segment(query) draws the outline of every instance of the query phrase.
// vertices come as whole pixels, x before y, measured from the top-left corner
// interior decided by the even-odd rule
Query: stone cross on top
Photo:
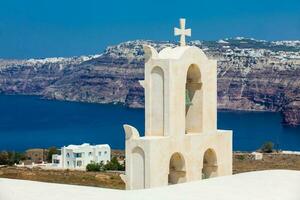
[[[176,36],[180,35],[180,46],[185,46],[186,44],[185,40],[185,36],[191,36],[191,29],[185,29],[185,25],[186,19],[184,18],[180,18],[180,29],[178,28],[174,28],[174,35]]]

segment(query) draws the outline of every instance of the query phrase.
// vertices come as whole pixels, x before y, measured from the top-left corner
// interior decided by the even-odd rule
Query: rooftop
[[[90,145],[89,143],[84,143],[80,145],[74,145],[72,144],[65,147],[68,149],[76,149],[84,147],[98,147],[96,148],[101,147],[106,147],[110,148],[111,147],[107,144]]]
[[[93,187],[79,186],[38,182],[30,181],[7,179],[0,179],[0,199],[11,200],[21,199],[26,200],[54,200],[63,200],[71,196],[73,200],[95,200],[108,198],[113,200],[114,199],[132,200],[137,199],[152,199],[186,199],[191,200],[195,199],[216,200],[264,200],[268,199],[277,200],[300,200],[300,194],[299,190],[300,186],[300,171],[284,170],[270,170],[268,171],[259,171],[239,174],[231,176],[221,177],[164,187],[150,189],[125,191],[121,190],[105,189]]]

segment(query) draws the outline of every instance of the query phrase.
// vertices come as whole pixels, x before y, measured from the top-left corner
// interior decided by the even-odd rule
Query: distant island
[[[0,94],[38,95],[44,98],[72,101],[122,104],[129,107],[140,108],[144,106],[144,91],[137,81],[143,79],[144,74],[143,44],[149,44],[159,50],[167,46],[175,47],[175,43],[138,40],[125,42],[115,46],[107,47],[105,51],[98,55],[73,57],[69,58],[53,58],[18,60],[0,59]],[[271,41],[257,40],[250,38],[237,37],[214,41],[193,41],[188,44],[200,47],[210,57],[218,60],[218,108],[231,110],[264,111],[281,112],[283,117],[283,123],[294,126],[300,125],[300,41]]]

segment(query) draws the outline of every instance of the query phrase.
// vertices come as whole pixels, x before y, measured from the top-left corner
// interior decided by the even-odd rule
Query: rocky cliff
[[[158,42],[137,40],[123,43],[107,48],[101,55],[84,57],[19,60],[0,60],[0,93],[7,94],[20,94],[39,95],[46,98],[73,101],[108,103],[120,103],[130,107],[143,107],[144,97],[144,91],[137,81],[143,79],[144,65],[142,44],[150,44],[159,50],[167,46],[175,46],[175,44],[167,42]],[[283,116],[283,123],[294,125],[300,125],[300,41],[280,41],[272,42],[243,38],[235,38],[216,41],[194,41],[190,43],[203,49],[208,56],[218,60],[218,103],[220,109],[264,111],[270,111],[281,112]]]

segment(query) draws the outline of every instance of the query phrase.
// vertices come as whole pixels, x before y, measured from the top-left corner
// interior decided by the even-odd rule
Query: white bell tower
[[[145,56],[145,80],[140,82],[145,90],[145,136],[141,138],[138,132],[134,127],[128,125],[124,125],[126,136],[126,175],[121,177],[125,181],[127,189],[138,189],[162,186],[213,177],[216,176],[228,175],[232,173],[232,131],[217,130],[217,61],[208,59],[202,50],[197,47],[191,46],[186,46],[185,36],[191,36],[191,29],[185,29],[185,19],[180,19],[181,29],[174,29],[175,35],[180,35],[180,46],[173,48],[167,47],[158,53],[152,46],[144,46]]]

